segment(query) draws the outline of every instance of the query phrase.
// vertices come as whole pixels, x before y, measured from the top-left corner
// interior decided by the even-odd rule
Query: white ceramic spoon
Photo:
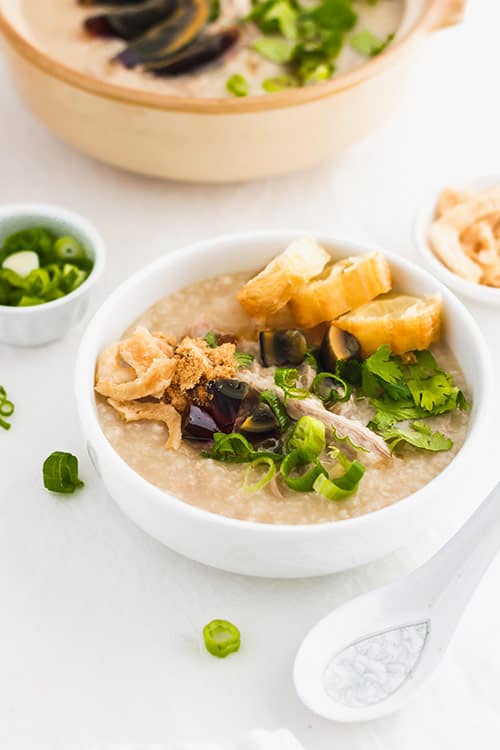
[[[308,633],[297,654],[294,670],[294,681],[300,699],[314,712],[333,721],[352,722],[371,720],[391,713],[399,709],[436,668],[446,649],[468,602],[500,546],[500,483],[492,492],[455,536],[425,564],[401,580],[357,598],[339,607],[323,619]]]

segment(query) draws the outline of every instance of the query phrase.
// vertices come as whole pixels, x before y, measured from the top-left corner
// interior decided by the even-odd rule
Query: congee
[[[341,521],[386,507],[424,486],[450,463],[464,442],[468,420],[468,388],[457,361],[441,336],[441,300],[436,297],[425,298],[403,294],[392,288],[391,266],[381,252],[334,261],[328,252],[309,237],[296,240],[259,272],[225,274],[195,283],[156,302],[117,340],[103,350],[97,361],[95,385],[98,415],[104,434],[123,460],[144,479],[185,502],[210,512],[260,523],[305,524]]]
[[[41,47],[65,65],[95,78],[120,86],[174,96],[207,97],[243,96],[276,92],[324,81],[334,75],[350,71],[383,52],[390,45],[402,23],[405,7],[405,0],[231,0],[141,0],[24,0],[24,14],[32,36]]]

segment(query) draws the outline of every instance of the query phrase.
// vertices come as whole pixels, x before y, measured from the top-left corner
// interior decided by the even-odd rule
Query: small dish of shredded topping
[[[417,222],[416,236],[418,246],[434,274],[455,291],[477,301],[500,304],[500,176],[480,179],[472,183],[442,188],[423,209]]]

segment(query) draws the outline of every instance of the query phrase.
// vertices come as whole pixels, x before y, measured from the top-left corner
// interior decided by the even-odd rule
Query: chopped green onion
[[[203,628],[203,635],[206,649],[211,654],[219,658],[225,658],[230,654],[239,650],[241,641],[240,630],[234,625],[226,620],[214,619]]]
[[[6,391],[4,387],[0,385],[0,417],[11,417],[15,410],[15,407],[12,401],[8,400]],[[3,429],[8,430],[11,428],[11,424],[4,419],[0,418],[0,425]]]
[[[214,433],[214,445],[210,451],[202,451],[201,456],[228,463],[246,463],[260,457],[270,457],[275,461],[281,461],[281,455],[268,451],[256,451],[248,440],[240,433]]]
[[[355,459],[349,466],[343,475],[335,479],[330,479],[327,475],[323,474],[319,475],[314,483],[314,490],[320,495],[330,500],[340,501],[345,499],[355,493],[365,472],[364,466]],[[347,465],[342,460],[343,466]]]
[[[32,271],[39,268],[39,256],[35,251],[25,250],[8,255],[2,264],[2,269],[11,270],[23,278],[27,277]]]
[[[217,337],[215,332],[209,331],[204,338],[205,342],[212,348],[216,348],[217,346]]]
[[[285,75],[272,78],[269,78],[263,81],[262,85],[262,89],[268,93],[276,93],[291,88],[298,87],[300,83],[298,79],[293,76]]]
[[[289,62],[292,58],[294,48],[294,44],[290,41],[286,39],[278,37],[262,37],[257,39],[251,44],[251,48],[267,59],[277,63],[284,63]]]
[[[319,370],[319,364],[317,355],[318,351],[310,347],[306,353],[304,358],[304,362],[317,371]]]
[[[327,407],[339,402],[344,402],[348,401],[351,395],[351,389],[350,385],[336,374],[325,372],[320,372],[313,380],[311,390]],[[322,387],[323,381],[330,380],[341,385],[344,390],[342,397],[336,388],[328,388],[327,393]]]
[[[272,410],[278,422],[281,432],[285,432],[290,425],[290,420],[286,411],[286,409],[275,392],[270,390],[265,390],[260,395],[260,400],[268,405]]]
[[[254,360],[254,356],[248,353],[236,351],[234,355],[238,368],[250,367]]]
[[[51,231],[41,227],[18,232],[6,238],[0,250],[0,305],[24,307],[44,304],[60,298],[74,291],[86,280],[93,267],[93,260],[87,256],[84,248],[75,238],[67,236],[57,238]]]
[[[308,416],[303,416],[297,422],[287,440],[286,447],[287,452],[297,450],[302,450],[307,451],[310,456],[318,457],[326,447],[326,434],[325,425],[316,418]]]
[[[237,97],[244,97],[249,95],[249,85],[247,80],[240,74],[233,74],[227,79],[226,83],[226,87],[227,91]]]
[[[384,41],[368,30],[361,30],[353,35],[350,40],[350,46],[356,51],[365,56],[372,57],[382,53],[394,39],[395,34],[389,34]]]
[[[221,11],[221,0],[211,0],[210,5],[210,9],[209,22],[211,23],[215,21],[219,18]]]
[[[276,465],[274,460],[268,456],[261,456],[252,461],[245,472],[243,488],[245,492],[252,493],[259,491],[271,481],[276,474]],[[257,482],[250,483],[250,477],[258,468],[268,466],[268,469],[262,477]]]
[[[58,261],[69,262],[71,263],[77,261],[86,260],[86,255],[85,250],[81,244],[74,237],[68,236],[62,236],[54,243],[54,251],[55,257]]]
[[[65,264],[62,270],[62,275],[61,286],[64,292],[68,294],[73,291],[83,283],[89,274],[85,271],[72,264]]]
[[[315,455],[306,449],[299,448],[294,450],[285,457],[281,465],[280,470],[284,481],[288,487],[298,492],[307,492],[313,489],[315,482],[319,476],[326,473],[326,471]],[[297,468],[306,467],[302,474],[292,474]]]
[[[85,485],[78,477],[78,460],[74,455],[64,452],[53,452],[45,461],[43,465],[43,478],[44,486],[47,490],[58,493],[71,494],[77,489]]]
[[[285,401],[285,403],[287,398],[304,399],[309,396],[309,392],[303,388],[298,388],[296,384],[299,376],[298,370],[294,368],[277,368],[274,375],[275,384],[283,390]]]
[[[28,295],[23,295],[17,304],[18,307],[26,307],[45,304],[46,300],[42,298]]]

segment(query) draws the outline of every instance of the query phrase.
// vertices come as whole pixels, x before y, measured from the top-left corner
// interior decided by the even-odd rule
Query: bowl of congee
[[[488,353],[481,334],[466,308],[438,281],[409,262],[380,249],[321,234],[306,236],[296,232],[264,232],[229,236],[196,244],[165,256],[135,274],[108,298],[84,333],[76,364],[76,400],[89,454],[110,495],[139,527],[177,552],[208,565],[243,574],[277,577],[320,575],[366,563],[399,548],[439,518],[453,513],[459,493],[473,480],[479,494],[488,457],[488,404],[492,404],[492,379]]]
[[[466,0],[112,0],[0,0],[0,29],[15,84],[28,107],[60,138],[99,160],[143,174],[189,181],[223,182],[253,179],[303,168],[336,154],[369,134],[389,117],[408,87],[408,74],[422,52],[423,43],[431,31],[460,21]]]

